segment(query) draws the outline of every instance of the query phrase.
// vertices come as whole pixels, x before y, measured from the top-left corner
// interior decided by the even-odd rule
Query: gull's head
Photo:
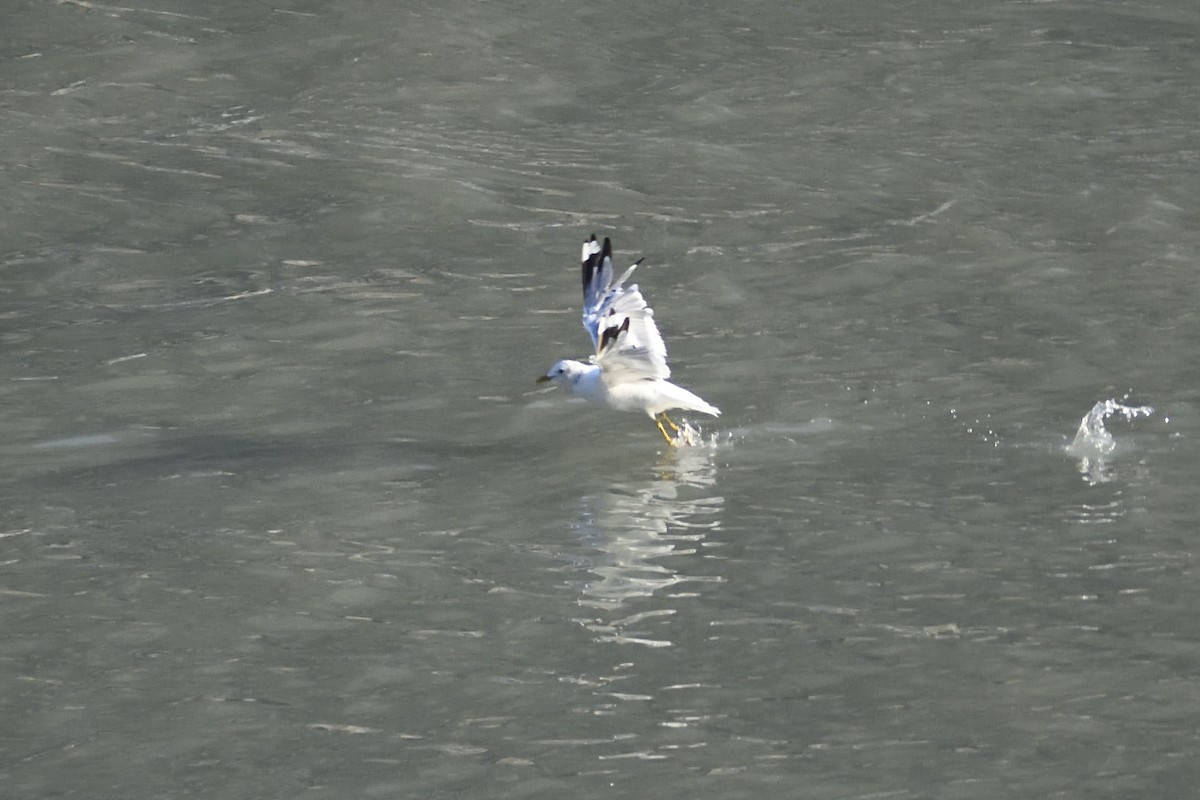
[[[536,383],[552,382],[556,385],[569,384],[585,371],[585,365],[579,362],[570,360],[559,360],[545,374],[537,378]]]

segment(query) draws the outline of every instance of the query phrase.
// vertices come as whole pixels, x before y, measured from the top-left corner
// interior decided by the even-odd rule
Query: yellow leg
[[[681,430],[679,426],[674,423],[667,415],[664,411],[661,414],[662,419],[663,419],[671,429],[677,433]]]
[[[660,432],[663,436],[668,445],[673,446],[675,443],[667,433],[661,422],[656,417],[655,421],[658,428]]]

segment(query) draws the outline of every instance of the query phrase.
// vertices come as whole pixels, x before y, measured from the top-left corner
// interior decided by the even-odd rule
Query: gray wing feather
[[[594,235],[582,245],[582,274],[583,302],[582,322],[596,349],[593,361],[601,366],[607,380],[647,378],[666,378],[670,375],[665,344],[653,319],[653,311],[647,304],[636,284],[625,287],[625,283],[640,262],[635,263],[614,280],[611,240],[606,237],[601,245]]]

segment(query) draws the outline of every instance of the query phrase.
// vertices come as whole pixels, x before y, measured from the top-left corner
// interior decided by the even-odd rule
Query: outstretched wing
[[[636,284],[623,286],[641,260],[636,262],[614,280],[611,240],[606,237],[601,245],[593,234],[583,245],[582,260],[583,311],[582,321],[596,348],[592,361],[600,365],[607,379],[667,378],[670,374],[665,344],[653,319],[653,310],[647,305]]]

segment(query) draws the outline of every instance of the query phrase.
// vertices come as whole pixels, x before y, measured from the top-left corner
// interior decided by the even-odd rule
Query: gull
[[[647,304],[636,284],[624,285],[642,259],[637,261],[614,280],[611,240],[607,236],[601,245],[594,234],[582,245],[583,326],[592,340],[595,350],[588,363],[567,359],[558,361],[536,381],[566,386],[572,394],[595,404],[619,411],[641,412],[652,418],[668,445],[675,446],[682,437],[673,440],[664,427],[664,421],[678,436],[682,430],[665,412],[674,409],[692,410],[717,417],[721,411],[697,395],[667,380],[670,376],[665,344],[653,318],[653,311]]]

